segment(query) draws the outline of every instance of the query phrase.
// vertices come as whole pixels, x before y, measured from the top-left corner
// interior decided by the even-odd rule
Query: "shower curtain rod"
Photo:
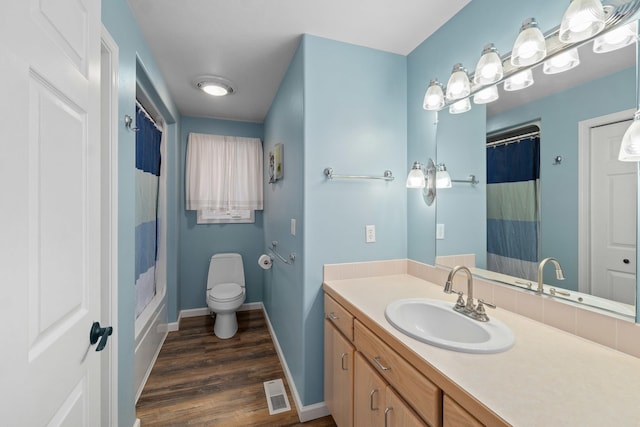
[[[535,131],[515,136],[497,140],[489,143],[486,143],[486,147],[493,147],[501,145],[506,145],[510,143],[517,142],[530,137],[539,136],[541,131]]]
[[[136,105],[140,108],[149,120],[153,123],[156,128],[162,132],[163,130],[161,126],[159,125],[157,120],[153,118],[153,117],[147,110],[141,102],[137,99],[135,101]]]

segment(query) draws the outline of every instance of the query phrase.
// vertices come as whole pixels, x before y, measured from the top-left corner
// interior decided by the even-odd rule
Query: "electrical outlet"
[[[372,243],[376,242],[375,231],[375,225],[367,225],[365,226],[366,236],[366,240],[365,238],[366,243]]]
[[[441,223],[438,223],[436,229],[436,239],[440,240],[444,239],[445,235],[445,225]]]

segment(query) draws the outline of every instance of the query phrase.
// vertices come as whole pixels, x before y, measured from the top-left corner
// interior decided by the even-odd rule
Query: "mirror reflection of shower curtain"
[[[138,130],[136,134],[136,162],[135,171],[136,199],[135,214],[136,219],[135,230],[135,261],[136,319],[156,294],[156,265],[158,250],[158,204],[162,133],[139,105],[136,105],[136,126]]]
[[[539,135],[505,143],[488,145],[486,150],[487,168],[487,269],[493,271],[529,280],[536,280],[538,263],[540,256],[540,140]]]

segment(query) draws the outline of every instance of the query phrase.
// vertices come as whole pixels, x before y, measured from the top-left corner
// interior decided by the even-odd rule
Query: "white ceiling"
[[[177,107],[183,116],[206,117],[253,122],[263,121],[303,33],[404,55],[408,54],[471,0],[228,0],[128,0]],[[202,75],[217,75],[227,78],[235,84],[237,92],[230,96],[219,98],[208,96],[193,86],[194,79]]]

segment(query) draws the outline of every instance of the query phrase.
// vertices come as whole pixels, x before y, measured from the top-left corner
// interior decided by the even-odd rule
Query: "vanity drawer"
[[[479,421],[447,395],[444,395],[444,427],[483,427],[483,424],[479,422]]]
[[[432,426],[442,426],[442,391],[410,364],[358,321],[355,321],[354,327],[355,343],[357,350],[363,354],[386,380],[413,408],[420,416]]]
[[[354,320],[354,316],[350,314],[347,310],[329,296],[325,294],[324,304],[325,312],[325,318],[332,322],[343,335],[353,342],[354,336],[353,328]]]

